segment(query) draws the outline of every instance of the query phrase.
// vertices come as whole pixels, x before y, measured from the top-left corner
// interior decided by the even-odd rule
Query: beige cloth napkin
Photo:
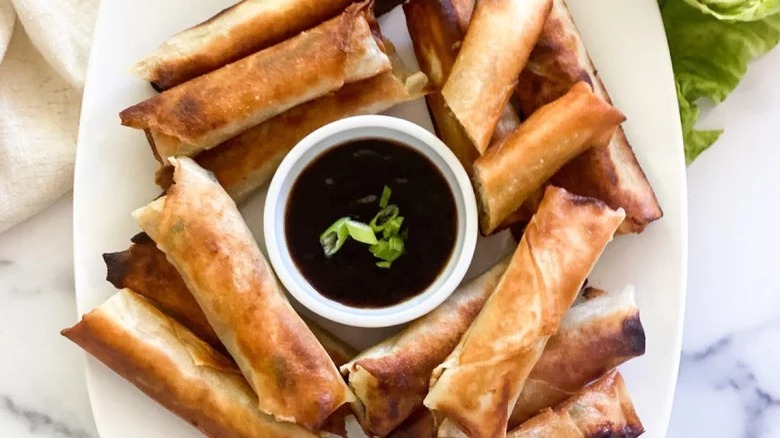
[[[0,0],[0,232],[31,216],[71,189],[81,96],[98,0]]]

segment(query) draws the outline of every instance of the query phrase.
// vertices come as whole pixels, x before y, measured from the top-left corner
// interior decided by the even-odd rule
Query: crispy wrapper
[[[601,253],[624,218],[624,212],[612,210],[598,200],[576,196],[556,187],[549,187],[538,211],[530,222],[501,280],[458,345],[445,361],[433,371],[430,391],[423,403],[442,419],[439,436],[499,437],[505,436],[509,416],[528,376],[545,347],[547,341],[557,330],[560,320],[567,311]]]
[[[166,90],[196,77],[212,71],[287,39],[336,15],[344,9],[353,0],[319,0],[315,2],[308,0],[246,0],[222,11],[208,20],[175,35],[131,68],[135,74],[150,82],[159,90]]]
[[[119,289],[128,288],[150,300],[159,308],[182,324],[221,353],[229,354],[220,341],[197,302],[188,289],[178,272],[168,261],[165,255],[144,232],[132,238],[132,245],[124,251],[103,254],[107,269],[107,280]],[[357,351],[312,321],[302,318],[337,366],[347,363],[356,356]]]
[[[431,372],[450,354],[479,311],[506,268],[507,260],[498,264],[475,279],[461,286],[438,308],[408,325],[401,332],[366,350],[341,368],[357,398],[353,406],[356,415],[362,426],[369,434],[382,437],[386,436],[410,415],[421,407],[428,389]]]
[[[572,306],[561,321],[558,331],[548,341],[542,354],[529,375],[508,422],[510,430],[514,428],[546,408],[555,406],[572,396],[586,385],[629,359],[645,354],[645,335],[639,316],[639,311],[634,300],[634,290],[631,285],[618,292],[605,292],[590,288],[583,294],[587,299]],[[417,410],[388,436],[393,438],[414,437],[418,438],[435,436],[433,417],[427,409],[423,408]]]
[[[456,155],[468,174],[472,174],[472,166],[479,153],[456,117],[448,108],[440,91],[443,87],[452,69],[472,13],[473,3],[469,0],[412,0],[404,5],[407,26],[420,68],[430,79],[437,90],[426,96],[426,102],[437,134]],[[500,142],[520,124],[519,116],[511,105],[506,105],[491,139],[491,145]]]
[[[376,35],[375,23],[368,3],[353,4],[341,15],[285,41],[187,82],[122,111],[120,115],[123,125],[146,130],[157,157],[166,165],[170,156],[191,156],[210,148],[288,109],[341,88],[344,84],[358,81],[392,69],[391,62],[384,50],[383,40]]]
[[[619,232],[640,232],[651,222],[662,217],[662,211],[654,193],[622,129],[618,128],[611,139],[590,149],[567,164],[552,178],[551,183],[577,194],[601,199],[612,208],[623,208],[626,212],[626,219]],[[520,77],[516,93],[522,112],[528,116],[541,107],[564,95],[577,81],[586,81],[591,84],[596,94],[609,102],[609,94],[600,79],[564,0],[554,0],[552,10],[545,24],[540,37]]]
[[[354,397],[323,348],[286,299],[268,263],[262,254],[233,201],[210,174],[189,158],[173,159],[175,184],[169,188],[166,195],[132,213],[141,227],[156,243],[179,273],[219,337],[255,391],[262,395],[257,408],[281,421],[296,422],[312,430],[318,429],[329,416],[343,404],[354,401]]]
[[[422,97],[427,91],[427,77],[420,72],[409,72],[396,56],[392,55],[392,46],[388,44],[393,62],[394,70],[357,82],[347,85],[335,92],[295,107],[228,140],[217,147],[199,154],[195,159],[201,166],[213,172],[217,179],[236,202],[240,202],[255,190],[267,183],[287,153],[303,138],[315,130],[331,122],[350,116],[375,113],[386,110],[400,103]],[[164,188],[170,185],[172,173],[171,168],[161,168],[156,181]]]
[[[634,438],[639,436],[645,431],[635,411],[635,410],[622,377],[618,371],[613,370],[566,401],[553,409],[546,409],[508,434],[509,438],[531,438],[544,437],[567,438],[594,438],[607,437]]]
[[[193,332],[197,336],[222,353],[227,352],[192,295],[176,270],[168,261],[164,253],[158,250],[154,242],[144,232],[133,237],[131,246],[125,251],[104,254],[103,258],[107,268],[107,280],[118,289],[128,288],[150,300],[159,308]]]
[[[592,145],[594,140],[611,134],[624,119],[623,115],[609,103],[595,95],[586,83],[580,82],[559,99],[539,109],[502,142],[492,148],[474,163],[473,181],[480,206],[480,227],[484,234],[492,233],[557,171],[567,162]]]
[[[442,90],[442,95],[447,105],[458,119],[480,154],[484,153],[498,121],[517,83],[519,75],[540,33],[551,7],[552,0],[483,0],[477,3],[457,58]]]
[[[410,416],[399,426],[388,435],[391,438],[432,438],[436,437],[436,427],[435,420],[432,413],[427,408],[420,408]]]
[[[62,335],[74,342],[160,404],[210,437],[259,437],[292,438],[317,436],[298,425],[279,421],[257,410],[258,398],[234,364],[173,319],[168,317],[143,298],[128,289],[119,292],[99,307],[83,316],[82,320],[74,326],[62,331]]]
[[[621,291],[604,292],[572,307],[562,320],[557,333],[550,338],[543,353],[528,377],[509,420],[509,427],[514,428],[544,408],[555,406],[574,394],[588,383],[628,360],[645,353],[645,334],[634,298],[634,288],[629,286]],[[585,295],[593,295],[593,290],[589,289]]]

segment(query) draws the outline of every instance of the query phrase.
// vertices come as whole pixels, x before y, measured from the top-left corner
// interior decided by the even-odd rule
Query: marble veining
[[[0,410],[10,415],[13,421],[17,421],[27,428],[31,435],[74,438],[91,438],[92,435],[85,430],[81,429],[75,429],[70,425],[58,419],[52,418],[49,414],[24,406],[19,405],[10,397],[0,393]]]

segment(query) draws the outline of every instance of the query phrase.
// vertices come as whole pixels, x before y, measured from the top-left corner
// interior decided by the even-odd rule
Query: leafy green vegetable
[[[385,185],[383,189],[379,203],[380,208],[385,209],[388,205],[391,194],[392,193],[390,188],[389,187]]]
[[[685,143],[686,160],[689,164],[718,138],[721,131],[698,131],[693,128],[700,113],[696,101],[701,98],[708,98],[719,104],[734,89],[746,72],[748,62],[772,49],[780,40],[780,14],[770,15],[763,19],[750,22],[722,21],[715,17],[725,14],[706,15],[700,12],[705,7],[722,11],[733,9],[755,10],[755,18],[777,8],[771,5],[780,0],[755,0],[751,1],[731,0],[662,0],[660,4],[674,70]],[[732,17],[748,17],[743,12]],[[697,10],[689,4],[698,4]],[[758,4],[764,4],[763,9],[759,8]]]
[[[704,13],[711,15],[720,20],[735,21],[755,21],[763,19],[780,11],[780,0],[685,0],[688,4]]]

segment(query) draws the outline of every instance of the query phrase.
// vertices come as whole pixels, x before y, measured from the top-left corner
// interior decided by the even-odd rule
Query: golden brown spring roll
[[[557,330],[560,320],[571,304],[601,253],[624,218],[624,212],[612,210],[600,201],[571,194],[560,188],[548,187],[539,209],[530,222],[505,272],[488,300],[453,352],[432,373],[430,391],[423,404],[441,418],[439,436],[498,437],[504,437],[509,416],[528,376],[545,347],[547,341]]]
[[[426,91],[427,78],[421,72],[409,73],[396,57],[392,57],[395,71],[383,73],[365,80],[346,85],[338,91],[295,107],[231,139],[212,149],[199,154],[195,159],[201,166],[213,172],[217,179],[236,202],[240,202],[255,190],[267,183],[286,154],[305,136],[330,122],[350,116],[381,112],[400,103],[421,97]],[[165,189],[170,184],[172,169],[162,168],[158,174],[158,183]]]
[[[511,438],[531,438],[544,437],[567,438],[588,438],[607,437],[634,438],[645,432],[635,410],[622,377],[618,371],[613,370],[566,401],[553,409],[546,409],[507,435]]]
[[[447,107],[441,92],[454,63],[465,33],[465,29],[471,16],[471,9],[467,11],[465,26],[461,27],[458,17],[466,14],[456,7],[463,2],[459,0],[412,0],[403,5],[408,30],[420,68],[429,78],[436,90],[426,96],[426,102],[436,133],[453,152],[470,176],[472,169],[473,161],[478,157],[479,153],[458,120]]]
[[[479,311],[506,268],[507,261],[503,261],[473,280],[460,287],[437,309],[413,322],[396,335],[366,350],[341,368],[357,398],[353,405],[356,416],[366,432],[372,435],[382,437],[386,436],[416,410],[422,407],[422,401],[427,393],[431,373],[447,356],[452,351]]]
[[[550,182],[577,194],[601,199],[612,208],[623,208],[626,212],[626,220],[620,228],[620,232],[640,232],[651,222],[662,217],[662,212],[655,195],[622,129],[618,128],[610,141],[595,146],[573,160],[556,173]],[[584,80],[591,84],[595,94],[610,102],[609,94],[600,79],[564,0],[554,0],[552,9],[537,43],[519,80],[516,95],[523,113],[529,115],[541,107],[564,95],[576,82]]]
[[[627,360],[643,354],[645,347],[645,335],[639,316],[639,311],[635,303],[633,287],[629,286],[619,292],[604,292],[589,288],[583,294],[587,299],[572,306],[561,321],[558,331],[550,338],[542,354],[529,375],[508,422],[510,430],[547,407],[552,407],[564,401],[586,385]],[[435,436],[433,417],[427,409],[421,407],[389,434],[390,438],[414,437],[418,438]]]
[[[404,5],[407,26],[420,68],[431,80],[437,91],[426,96],[426,102],[437,134],[455,154],[469,175],[472,173],[472,166],[479,153],[456,117],[448,108],[440,91],[443,87],[453,66],[472,13],[473,3],[469,0],[412,0]],[[520,124],[519,116],[511,105],[506,105],[491,139],[491,145],[501,141]]]
[[[129,290],[121,290],[96,309],[84,315],[81,321],[71,328],[63,330],[61,334],[74,342],[160,404],[210,437],[316,437],[301,426],[279,421],[257,410],[258,398],[234,364],[173,319],[168,317],[143,298]]]
[[[225,349],[197,303],[187,288],[177,271],[167,260],[165,255],[144,232],[132,237],[132,244],[126,251],[104,254],[103,258],[107,268],[107,281],[119,289],[130,289],[153,302],[157,307],[189,329],[197,336],[222,353],[226,353]]]
[[[484,153],[498,121],[517,83],[519,75],[540,33],[551,7],[551,0],[482,0],[477,4],[457,58],[442,90],[444,100],[460,122],[480,153]]]
[[[342,405],[354,401],[354,397],[325,351],[286,299],[268,263],[262,254],[233,201],[211,175],[189,158],[183,157],[171,160],[175,168],[174,183],[164,196],[132,213],[141,227],[156,243],[179,273],[219,337],[256,393],[263,394],[259,401],[258,408],[278,420],[296,422],[311,430],[317,430],[328,417]]]
[[[391,63],[384,49],[382,39],[374,35],[374,21],[367,3],[351,5],[344,13],[295,37],[192,80],[124,110],[120,115],[123,125],[146,130],[158,158],[166,165],[168,157],[182,155],[191,156],[210,148],[288,109],[341,88],[345,84],[368,78],[391,69]]]
[[[576,156],[592,144],[593,139],[611,134],[625,118],[618,110],[594,94],[586,83],[580,82],[561,98],[539,109],[501,143],[492,148],[475,162],[473,180],[480,207],[480,226],[483,234],[490,234],[495,230],[558,170],[568,161]]]
[[[509,427],[514,428],[543,409],[557,405],[603,374],[630,359],[645,354],[645,333],[639,317],[639,311],[634,300],[634,289],[630,286],[618,292],[611,291],[575,304],[563,318],[556,334],[550,338],[543,353],[528,377],[509,420]]]
[[[133,237],[131,247],[121,252],[103,254],[107,269],[107,280],[119,289],[128,288],[150,300],[160,309],[181,323],[200,338],[222,353],[228,354],[197,302],[188,289],[178,272],[168,261],[165,255],[144,232]],[[357,351],[312,321],[303,317],[304,321],[331,358],[337,367],[352,360],[356,356]]]
[[[221,12],[208,20],[175,35],[133,67],[133,72],[151,83],[159,90],[165,90],[228,64],[287,39],[336,15],[344,9],[353,0],[319,0],[315,2],[308,0],[245,0]]]

